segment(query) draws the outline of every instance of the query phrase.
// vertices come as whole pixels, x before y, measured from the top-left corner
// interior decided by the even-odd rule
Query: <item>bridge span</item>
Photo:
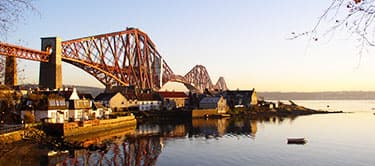
[[[62,61],[73,65],[85,71],[94,77],[107,87],[118,86],[135,86],[142,89],[148,89],[159,90],[162,86],[168,82],[177,82],[182,83],[190,90],[202,92],[206,89],[211,90],[228,90],[224,77],[220,77],[216,84],[213,84],[205,67],[201,65],[196,65],[193,69],[183,76],[174,73],[156,49],[156,46],[145,32],[135,28],[127,28],[127,30],[63,41],[57,37],[42,38],[41,51],[10,44],[0,42],[0,55],[7,56],[6,65],[5,85],[13,86],[17,84],[16,65],[16,58],[38,61],[40,62],[39,86],[53,89],[62,87],[62,76],[61,65]]]

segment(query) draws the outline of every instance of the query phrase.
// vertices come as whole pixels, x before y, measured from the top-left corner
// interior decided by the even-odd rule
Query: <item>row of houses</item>
[[[258,99],[255,91],[254,89],[252,90],[239,90],[229,91],[231,90],[221,92],[214,95],[208,96],[204,96],[197,100],[195,99],[191,99],[191,105],[194,105],[193,101],[198,101],[193,108],[192,116],[195,117],[210,116],[227,114],[230,109],[238,108],[239,107],[247,109],[252,107],[258,105]]]
[[[159,92],[145,91],[140,93],[128,93],[118,92],[106,93],[102,93],[95,97],[94,101],[100,102],[106,107],[110,108],[114,111],[135,110],[143,111],[154,110],[166,110],[179,109],[184,108],[187,103],[188,97],[184,92]]]
[[[33,121],[46,121],[54,123],[63,123],[66,121],[78,121],[101,118],[106,118],[113,112],[135,110],[139,111],[156,110],[168,110],[184,108],[187,102],[188,96],[183,92],[158,92],[144,91],[140,93],[128,93],[116,92],[102,93],[94,98],[89,94],[78,93],[74,87],[73,89],[57,90],[51,91],[47,90],[43,91],[29,91],[26,95],[22,102],[21,113],[21,117],[25,118],[28,114],[33,116]]]
[[[136,93],[133,91],[116,91],[101,93],[94,98],[91,94],[78,93],[74,87],[73,89],[57,90],[51,91],[47,90],[43,91],[29,91],[26,98],[22,100],[21,114],[23,118],[27,114],[33,114],[35,121],[46,120],[55,123],[62,123],[66,121],[79,121],[91,119],[104,118],[108,117],[112,112],[127,111],[169,110],[176,110],[188,108],[192,108],[193,102],[195,100],[199,102],[195,108],[202,109],[212,109],[216,110],[218,114],[226,113],[229,108],[242,107],[250,107],[257,104],[257,97],[254,89],[250,91],[241,91],[239,90],[222,92],[212,96],[206,95],[201,95],[196,99],[190,94],[188,95],[183,92],[166,91],[162,92],[155,92],[147,90]]]
[[[53,123],[63,123],[67,121],[79,121],[93,119],[99,119],[108,117],[111,114],[112,110],[102,105],[101,102],[96,102],[92,100],[94,98],[89,94],[79,94],[74,87],[73,89],[68,90],[44,91],[29,91],[21,101],[21,117],[29,121],[33,121],[37,122],[41,121],[45,121]]]

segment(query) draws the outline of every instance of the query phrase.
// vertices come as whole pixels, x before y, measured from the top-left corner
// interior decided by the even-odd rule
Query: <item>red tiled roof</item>
[[[164,98],[187,98],[188,96],[183,92],[158,92],[161,97]]]

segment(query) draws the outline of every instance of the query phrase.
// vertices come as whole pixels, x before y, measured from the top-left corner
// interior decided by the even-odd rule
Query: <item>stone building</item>
[[[166,91],[162,92],[163,91],[159,92],[158,93],[163,103],[163,109],[170,110],[175,109],[184,108],[187,102],[188,98],[188,96],[183,92],[170,92]]]
[[[255,89],[251,90],[234,90],[232,91],[230,90],[223,92],[223,95],[227,101],[230,108],[239,107],[244,107],[248,108],[252,106],[257,105],[258,101],[258,100]]]

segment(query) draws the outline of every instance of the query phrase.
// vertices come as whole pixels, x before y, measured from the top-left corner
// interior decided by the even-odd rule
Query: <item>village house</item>
[[[206,97],[201,100],[199,106],[200,109],[214,109],[216,110],[218,114],[227,113],[228,109],[227,103],[223,96],[219,97]]]
[[[183,92],[176,92],[160,91],[158,93],[163,103],[163,109],[169,110],[176,109],[184,108],[187,102],[188,98],[188,96]]]
[[[141,93],[140,90],[141,89],[138,89],[134,86],[113,86],[109,89],[106,89],[107,92],[112,93],[116,93],[120,92],[127,100],[127,106],[124,108],[127,110],[139,110],[138,94]]]
[[[227,113],[229,108],[227,104],[226,100],[223,96],[217,97],[212,97],[208,96],[210,97],[205,97],[200,101],[199,105],[199,109],[193,109],[192,112],[192,117],[205,117],[215,115],[222,115]]]
[[[136,96],[135,92],[121,92],[121,93],[126,99],[126,105],[125,110],[138,110],[139,104],[137,94]]]
[[[100,102],[93,102],[92,107],[92,116],[96,118],[97,119],[99,119],[108,118],[109,116],[112,112],[112,110],[110,108],[106,107]]]
[[[257,95],[256,94],[255,89],[251,90],[236,90],[230,91],[230,90],[223,92],[223,95],[227,101],[230,108],[240,107],[244,107],[249,108],[252,106],[253,106],[257,105],[258,101]]]
[[[44,122],[55,123],[62,123],[69,118],[68,109],[64,97],[57,94],[53,94],[53,93],[47,95],[42,93],[38,93],[40,94],[29,94],[32,96],[38,96],[29,101],[28,104],[32,105],[32,110],[22,110],[21,112],[21,116],[24,120],[26,113],[31,111],[34,118],[35,122],[46,121]]]
[[[91,119],[89,117],[91,114],[91,101],[87,99],[76,99],[74,100],[70,100],[68,101],[69,115],[69,121],[79,121]]]
[[[137,95],[139,108],[139,111],[158,110],[162,109],[161,108],[161,100],[157,98],[157,96],[150,91],[146,91],[148,92],[141,93]]]
[[[92,95],[88,93],[78,93],[79,98],[81,99],[85,99],[93,101],[94,99]]]
[[[97,96],[94,100],[100,102],[106,107],[111,108],[114,112],[127,110],[132,107],[137,107],[138,105],[138,103],[135,95],[129,94],[125,94],[125,96],[120,92],[116,92],[118,93],[102,93]]]
[[[32,115],[34,115],[36,121],[40,120],[39,115],[38,109],[42,107],[46,110],[42,104],[43,96],[47,96],[48,99],[48,112],[52,112],[54,111],[49,109],[50,108],[64,106],[64,109],[59,109],[57,112],[58,115],[56,121],[54,117],[45,117],[48,118],[53,118],[49,121],[60,123],[64,123],[64,121],[74,121],[87,120],[91,113],[91,109],[92,105],[90,99],[83,98],[81,99],[76,89],[75,88],[71,89],[66,88],[66,89],[53,90],[53,91],[48,90],[40,91],[36,91],[36,94],[29,94],[28,101],[26,101],[26,110],[35,111]],[[54,102],[54,98],[51,99],[51,96],[60,99]],[[60,114],[63,114],[62,118],[61,119]],[[42,101],[36,101],[40,99]],[[47,102],[43,102],[46,104],[47,106]],[[64,105],[61,103],[64,102]]]
[[[77,121],[88,120],[91,113],[91,105],[92,107],[91,101],[90,99],[86,99],[83,94],[81,99],[79,92],[78,94],[76,88],[72,88],[74,89],[67,89],[58,91],[58,93],[64,97],[67,104],[67,106],[69,110],[69,121]]]

